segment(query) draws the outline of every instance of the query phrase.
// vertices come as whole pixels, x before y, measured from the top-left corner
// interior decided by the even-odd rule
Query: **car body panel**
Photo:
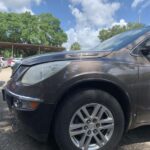
[[[150,101],[148,100],[150,96],[150,83],[149,79],[150,71],[150,64],[148,59],[143,56],[139,56],[135,53],[134,49],[145,39],[149,36],[149,31],[128,45],[119,50],[113,51],[97,51],[96,49],[93,51],[66,52],[47,54],[31,57],[23,60],[20,65],[16,72],[22,67],[27,67],[27,69],[33,66],[38,64],[56,61],[71,61],[68,65],[54,75],[40,82],[33,85],[26,85],[21,83],[19,78],[13,76],[6,86],[6,88],[15,93],[19,95],[35,98],[41,99],[44,101],[43,105],[53,106],[51,112],[41,112],[40,107],[36,111],[40,111],[39,118],[46,116],[51,116],[49,120],[52,120],[55,113],[57,106],[62,99],[63,95],[72,87],[85,82],[97,82],[101,85],[101,82],[110,83],[114,85],[123,91],[128,98],[129,103],[130,107],[130,112],[128,129],[134,128],[138,126],[146,124],[150,124]],[[32,128],[34,126],[26,119],[34,112],[30,112],[27,116],[24,124],[26,124]],[[19,117],[23,119],[26,112],[19,113],[18,110]],[[46,126],[51,126],[51,121],[45,121]],[[43,136],[47,131],[48,130],[43,130]],[[38,124],[38,119],[34,122]],[[38,129],[37,127],[37,132],[39,132]]]
[[[131,99],[133,99],[131,105],[136,101],[136,94],[133,92],[129,92],[136,90],[137,86],[136,84],[138,79],[138,67],[136,64],[136,56],[134,61],[132,58],[130,62],[129,63],[129,59],[133,57],[130,54],[128,49],[123,49],[124,55],[125,57],[121,60],[118,55],[122,54],[122,52],[112,52],[108,55],[102,58],[91,58],[79,60],[72,60],[70,64],[54,76],[45,80],[40,83],[30,86],[26,85],[22,85],[22,83],[20,82],[13,82],[13,78],[7,85],[7,88],[16,93],[21,95],[25,95],[30,97],[37,97],[41,99],[45,100],[45,103],[50,104],[57,104],[60,99],[60,96],[70,87],[80,82],[85,82],[91,80],[107,81],[117,85],[117,86],[121,88],[128,94]],[[135,111],[136,110],[132,110],[134,115]],[[87,66],[89,67],[84,67]],[[42,91],[44,92],[39,92]],[[51,97],[50,99],[48,98]]]
[[[86,59],[96,57],[103,57],[110,54],[112,52],[110,51],[105,51],[101,52],[99,51],[95,51],[92,53],[91,53],[87,51],[82,51],[82,54],[81,52],[69,51],[70,52],[65,51],[64,52],[54,53],[49,53],[41,55],[33,56],[23,60],[22,63],[22,65],[33,65],[43,63],[49,62],[56,61],[76,60],[86,58]]]
[[[149,116],[150,112],[150,59],[149,59],[145,57],[141,56],[142,57],[138,57],[139,71],[138,90],[137,88],[137,92],[138,94],[137,109],[137,121],[139,125],[142,124],[146,124],[150,123],[150,114]]]

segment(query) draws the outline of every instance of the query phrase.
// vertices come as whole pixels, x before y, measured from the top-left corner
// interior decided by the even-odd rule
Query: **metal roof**
[[[42,51],[46,51],[53,52],[62,51],[66,49],[62,47],[48,46],[41,45],[27,44],[18,43],[4,42],[0,42],[0,49],[7,49],[22,50],[29,50]]]

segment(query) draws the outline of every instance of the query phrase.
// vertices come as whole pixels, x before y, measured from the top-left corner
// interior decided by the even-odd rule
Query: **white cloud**
[[[16,13],[20,13],[29,12],[32,14],[30,15],[34,15],[34,12],[32,10],[25,7],[20,8],[22,9],[18,9],[17,8]]]
[[[15,12],[19,13],[27,11],[31,12],[33,15],[33,13],[31,9],[32,5],[41,5],[39,4],[43,1],[41,0],[1,0],[0,3],[0,11],[7,12]]]
[[[72,28],[70,29],[66,32],[68,36],[68,42],[63,45],[65,47],[68,49],[70,48],[71,44],[73,44],[75,42],[79,42],[81,45],[83,49],[88,49],[93,47],[97,45],[98,45],[99,41],[98,36],[99,31],[98,29],[96,30],[89,27],[84,27],[86,28],[78,29]]]
[[[42,0],[34,0],[38,6],[39,5],[42,3]]]
[[[103,0],[70,0],[73,3],[70,6],[72,13],[75,17],[77,22],[77,24],[82,25],[89,26],[89,25],[93,27],[93,26],[95,27],[108,25],[114,21],[113,17],[114,17],[115,12],[120,8],[120,3],[113,2],[115,3],[110,2],[106,2]],[[83,8],[81,9],[80,9],[76,6],[80,5]]]
[[[5,12],[9,10],[7,8],[1,1],[0,4],[0,10],[1,12]]]
[[[150,0],[134,0],[132,4],[132,8],[136,8],[139,7],[138,13],[139,12],[140,14],[143,10],[149,6],[150,6]]]
[[[114,22],[112,25],[112,27],[116,25],[123,26],[127,26],[127,22],[123,19],[122,19],[118,22]]]
[[[141,7],[139,11],[140,14],[145,8],[147,8],[150,4],[150,0],[149,0],[145,1],[145,2]]]
[[[73,16],[75,17],[76,21],[76,25],[75,27],[70,29],[66,32],[68,36],[68,42],[63,45],[67,47],[68,50],[70,48],[71,44],[75,42],[79,42],[81,45],[83,49],[85,49],[93,47],[99,43],[98,35],[99,31],[101,28],[110,26],[115,22],[114,17],[116,12],[120,7],[120,3],[118,2],[110,2],[107,0],[70,0],[70,4],[69,6]]]
[[[133,9],[134,8],[138,6],[140,4],[146,0],[134,0],[132,4]]]

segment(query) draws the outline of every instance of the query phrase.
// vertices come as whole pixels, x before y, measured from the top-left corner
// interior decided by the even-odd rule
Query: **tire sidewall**
[[[106,107],[112,114],[114,118],[115,125],[113,134],[110,140],[109,141],[104,147],[100,148],[100,150],[110,150],[110,148],[113,150],[118,144],[119,143],[124,131],[124,117],[123,112],[119,104],[115,98],[106,92],[100,90],[94,89],[87,89],[89,90],[84,90],[80,92],[78,92],[70,96],[68,96],[62,104],[59,112],[56,118],[55,129],[55,136],[57,143],[61,149],[62,150],[81,150],[75,146],[72,141],[69,134],[69,128],[71,120],[77,110],[78,110],[83,106],[92,103],[98,103]]]

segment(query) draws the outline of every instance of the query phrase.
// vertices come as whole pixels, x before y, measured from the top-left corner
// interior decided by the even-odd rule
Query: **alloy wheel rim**
[[[76,111],[73,116],[70,123],[69,130],[70,137],[75,146],[82,150],[97,150],[101,148],[107,144],[110,140],[113,134],[114,130],[114,118],[110,110],[104,106],[100,104],[96,103],[92,103],[83,106]]]

